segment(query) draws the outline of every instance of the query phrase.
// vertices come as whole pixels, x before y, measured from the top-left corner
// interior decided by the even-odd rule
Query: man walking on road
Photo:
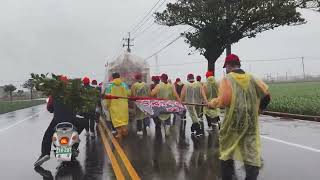
[[[242,161],[245,165],[246,176],[246,180],[256,180],[258,176],[261,165],[261,148],[259,126],[258,120],[259,110],[264,110],[270,101],[270,96],[267,85],[260,80],[242,70],[240,60],[236,55],[232,54],[226,57],[224,67],[226,70],[227,74],[221,82],[219,89],[219,96],[208,103],[209,107],[214,108],[221,107],[225,107],[225,117],[221,127],[219,141],[220,155],[222,175],[222,180],[232,180],[235,175],[234,171],[234,160]]]
[[[146,97],[150,96],[150,89],[146,83],[142,81],[142,76],[141,74],[137,74],[135,77],[135,79],[137,82],[132,85],[131,90],[131,95],[135,97]],[[149,117],[145,115],[146,114],[139,109],[140,108],[135,107],[135,119],[137,122],[137,134],[139,135],[143,135],[143,130],[146,130],[147,133],[150,132],[150,119]]]
[[[128,126],[127,128],[129,118],[128,101],[127,99],[108,99],[107,102],[107,106],[110,113],[111,119],[113,125],[116,129],[117,133],[116,137],[120,139],[124,136],[128,136]],[[120,78],[120,74],[116,72],[112,74],[112,76],[113,80],[109,86],[106,92],[106,95],[125,97],[126,97],[130,94],[130,90],[128,88],[127,84],[123,82]]]
[[[197,117],[202,121],[203,121],[203,116],[204,114],[203,113],[204,107],[202,106],[196,106]],[[200,75],[199,74],[196,78],[197,83],[203,87],[204,85],[204,83],[200,81],[202,80],[200,79],[202,79]],[[202,100],[204,100],[203,98]]]
[[[214,98],[217,98],[218,92],[218,88],[217,84],[213,75],[214,73],[210,71],[209,70],[206,74],[207,81],[204,85],[204,90],[206,94],[208,101],[210,101]],[[208,125],[209,130],[214,130],[217,126],[218,128],[220,120],[219,116],[220,112],[219,108],[212,108],[204,107],[204,113],[206,117]]]
[[[185,103],[190,103],[201,104],[204,102],[201,100],[204,100],[206,104],[207,100],[203,87],[199,83],[195,82],[193,74],[188,74],[187,79],[189,83],[185,85],[184,86],[181,93],[181,100],[187,102]],[[199,121],[195,105],[188,105],[186,106],[192,120],[191,132],[192,134],[197,136],[197,137],[205,135],[204,134],[204,125],[203,121]]]
[[[175,99],[179,101],[180,101],[180,99],[173,85],[169,83],[168,82],[168,75],[166,74],[162,74],[161,77],[161,83],[157,85],[156,86],[152,91],[151,94],[151,96],[156,96],[157,98],[170,99],[172,100]],[[171,118],[171,114],[160,114],[159,116],[154,118],[155,124],[156,124],[156,128],[161,128],[162,121],[164,122],[165,130],[165,134],[168,135],[170,134]]]
[[[95,137],[95,124],[96,120],[95,113],[95,106],[92,106],[89,111],[83,114],[85,118],[87,125],[85,128],[86,130],[86,135],[88,136]],[[84,77],[82,81],[83,81],[83,87],[87,89],[93,89],[94,87],[90,85],[90,79],[88,77]]]
[[[181,92],[184,85],[184,84],[181,80],[180,78],[176,78],[176,80],[174,84],[176,91],[179,96],[180,98],[181,96]],[[183,115],[174,114],[173,122],[174,126],[177,120],[178,116],[182,116],[181,117],[182,122],[181,123],[183,128],[185,127],[186,123],[186,112],[182,114]]]

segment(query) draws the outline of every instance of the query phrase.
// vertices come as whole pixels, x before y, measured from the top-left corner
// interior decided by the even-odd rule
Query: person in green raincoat
[[[261,165],[261,150],[260,133],[258,119],[259,115],[259,111],[265,109],[270,101],[270,96],[267,85],[250,74],[242,70],[239,57],[233,54],[231,54],[226,57],[224,67],[226,70],[227,74],[221,82],[219,88],[219,95],[208,103],[208,106],[212,108],[221,107],[225,107],[225,117],[221,127],[219,139],[219,145],[222,175],[222,180],[232,180],[235,175],[234,170],[234,160],[240,161],[244,163],[246,174],[246,180],[256,180],[258,176]]]
[[[206,104],[207,103],[207,99],[202,85],[200,83],[196,82],[195,83],[194,75],[192,74],[188,74],[187,79],[189,83],[185,84],[182,90],[181,95],[181,100],[187,103],[203,104],[203,100]],[[199,121],[199,119],[202,120],[198,117],[197,110],[197,106],[193,105],[186,105],[187,109],[192,120],[192,122],[191,131],[192,135],[196,135],[197,137],[205,135],[204,134],[204,125],[203,121]]]
[[[207,81],[204,85],[204,90],[206,94],[208,101],[210,101],[214,98],[217,98],[218,94],[218,88],[217,84],[215,80],[214,73],[210,71],[209,70],[206,74]],[[215,127],[219,126],[220,119],[219,114],[220,116],[220,109],[218,108],[212,108],[204,107],[204,113],[206,117],[208,125],[209,130],[214,130]]]
[[[131,95],[135,97],[146,97],[150,96],[150,89],[148,85],[144,82],[142,80],[142,76],[141,74],[137,74],[135,77],[136,82],[132,85],[131,90]],[[151,132],[149,131],[150,125],[150,118],[143,112],[139,109],[140,108],[135,107],[135,117],[134,117],[137,122],[137,134],[139,135],[143,135],[143,127],[144,125],[144,130],[146,130],[146,132]]]
[[[151,95],[152,96],[156,96],[154,97],[172,100],[177,99],[180,103],[180,99],[173,85],[174,84],[168,83],[168,75],[166,74],[162,74],[160,80],[161,78],[161,83],[156,85],[156,87],[152,90]],[[161,114],[157,117],[153,118],[156,125],[156,128],[161,128],[161,122],[164,122],[165,130],[165,134],[168,135],[170,134],[171,118],[171,114]]]
[[[117,133],[116,137],[118,138],[122,138],[123,136],[127,136],[128,132],[128,128],[127,127],[129,118],[128,101],[129,100],[125,99],[119,98],[121,99],[113,99],[107,100],[107,105],[110,115],[113,126],[116,128]],[[120,74],[116,72],[112,74],[112,76],[113,80],[109,86],[106,91],[106,95],[118,96],[123,97],[128,97],[129,94],[130,96],[130,91],[128,88],[127,84],[120,79]]]

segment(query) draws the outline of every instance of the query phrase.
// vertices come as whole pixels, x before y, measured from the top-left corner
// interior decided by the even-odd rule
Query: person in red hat
[[[93,87],[97,87],[98,85],[97,80],[92,80],[91,84]]]
[[[177,93],[173,85],[173,84],[168,83],[168,75],[166,74],[162,74],[161,77],[161,83],[156,85],[156,87],[152,90],[151,95],[152,96],[154,96],[158,98],[169,99],[175,99],[179,101],[180,101],[179,95]],[[163,121],[163,123],[165,127],[165,134],[168,135],[170,134],[171,118],[171,114],[160,114],[159,116],[154,118],[155,124],[156,124],[156,128],[161,128],[161,125]]]
[[[90,86],[90,79],[88,77],[84,77],[82,80],[84,86]]]
[[[131,90],[131,95],[135,97],[146,97],[150,96],[150,89],[146,83],[142,81],[142,75],[139,73],[135,75],[135,78],[136,82],[132,85]],[[143,129],[147,134],[150,133],[150,119],[149,117],[145,115],[145,113],[141,111],[137,106],[135,109],[135,115],[134,119],[136,120],[137,124],[137,134],[141,136],[143,135]]]
[[[221,127],[219,138],[219,144],[222,175],[222,180],[227,180],[231,179],[235,176],[234,169],[234,160],[242,161],[244,163],[246,174],[246,179],[255,180],[257,179],[261,165],[261,147],[259,127],[259,111],[265,109],[270,101],[270,94],[268,90],[268,86],[262,81],[241,69],[240,59],[236,54],[231,54],[226,57],[225,62],[223,67],[226,68],[227,75],[223,79],[220,84],[217,98],[213,98],[207,105],[212,108],[223,107],[225,108],[225,117]]]
[[[55,131],[55,127],[60,123],[63,122],[68,122],[72,123],[76,127],[79,134],[83,131],[84,128],[81,122],[76,120],[76,116],[75,111],[72,107],[72,105],[67,102],[64,102],[63,100],[53,96],[49,96],[48,102],[47,105],[47,110],[51,113],[53,113],[53,117],[45,132],[43,136],[41,147],[41,154],[34,164],[35,167],[38,167],[42,165],[42,164],[50,159],[51,148],[52,144],[52,137]],[[67,84],[69,81],[68,77],[64,76],[65,75],[60,75],[57,80],[63,82],[63,84]]]
[[[83,114],[87,122],[86,124],[87,124],[85,128],[86,130],[86,135],[88,136],[95,137],[95,130],[96,114],[96,109],[95,107],[90,110],[90,111]],[[87,77],[85,77],[82,79],[83,85],[83,87],[89,89],[93,89],[94,87],[90,85],[91,80]]]
[[[159,76],[152,76],[152,82],[154,82],[150,85],[150,89],[153,90],[156,86],[156,85],[160,83],[160,79]]]
[[[217,98],[218,94],[218,86],[215,79],[214,74],[212,71],[208,71],[206,74],[207,81],[206,82],[204,85],[204,90],[206,94],[208,101],[210,101],[214,98]],[[220,117],[219,118],[220,112],[219,108],[212,108],[204,107],[204,113],[206,117],[208,125],[208,130],[211,131],[215,129],[215,127],[219,127]]]
[[[205,95],[203,87],[199,83],[195,82],[194,75],[192,74],[188,74],[187,79],[189,83],[184,86],[181,93],[181,100],[187,103],[203,104],[203,99],[207,104],[207,99]],[[195,105],[188,105],[186,106],[192,120],[192,122],[191,131],[192,135],[199,137],[204,135],[204,125],[203,121],[200,121],[197,114],[196,107]]]

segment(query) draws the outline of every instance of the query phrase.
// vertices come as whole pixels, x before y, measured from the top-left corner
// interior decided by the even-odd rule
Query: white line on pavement
[[[316,149],[311,147],[306,146],[293,143],[285,141],[278,139],[272,138],[267,136],[263,136],[261,135],[262,138],[276,142],[285,144],[287,145],[296,147],[307,150],[320,153],[320,149]]]
[[[23,122],[35,117],[36,116],[44,112],[45,111],[41,111],[37,113],[24,119],[17,122],[13,124],[2,129],[0,129],[0,133],[5,131]]]

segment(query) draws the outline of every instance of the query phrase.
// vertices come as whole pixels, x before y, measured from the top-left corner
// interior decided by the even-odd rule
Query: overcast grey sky
[[[0,56],[1,76],[0,85],[7,84],[11,82],[18,85],[28,78],[31,72],[49,72],[60,73],[75,77],[85,75],[102,81],[104,73],[104,64],[119,53],[122,39],[153,5],[156,0],[70,0],[0,0]],[[234,53],[238,54],[244,63],[244,68],[251,71],[261,77],[268,73],[275,75],[283,75],[287,72],[291,75],[302,74],[300,59],[288,61],[276,62],[246,62],[246,60],[263,60],[306,56],[306,69],[309,74],[319,74],[320,56],[319,48],[320,36],[320,13],[309,11],[303,11],[303,16],[309,21],[305,25],[293,27],[284,27],[258,35],[256,39],[245,39],[233,46]],[[187,56],[190,51],[189,46],[181,39],[159,54],[160,73],[166,72],[174,79],[179,76],[183,78],[188,73],[192,73],[204,75],[207,66],[204,58],[197,53],[191,56]],[[133,34],[135,38],[133,53],[144,58],[155,52],[175,38],[188,27],[178,27],[170,28],[153,25],[151,19],[141,29],[142,33]],[[220,57],[217,66],[217,76],[222,77],[222,70],[221,65],[224,58]],[[152,73],[155,73],[154,58],[148,60],[151,66]],[[181,64],[188,63],[184,65],[176,65],[168,66],[168,64]]]

